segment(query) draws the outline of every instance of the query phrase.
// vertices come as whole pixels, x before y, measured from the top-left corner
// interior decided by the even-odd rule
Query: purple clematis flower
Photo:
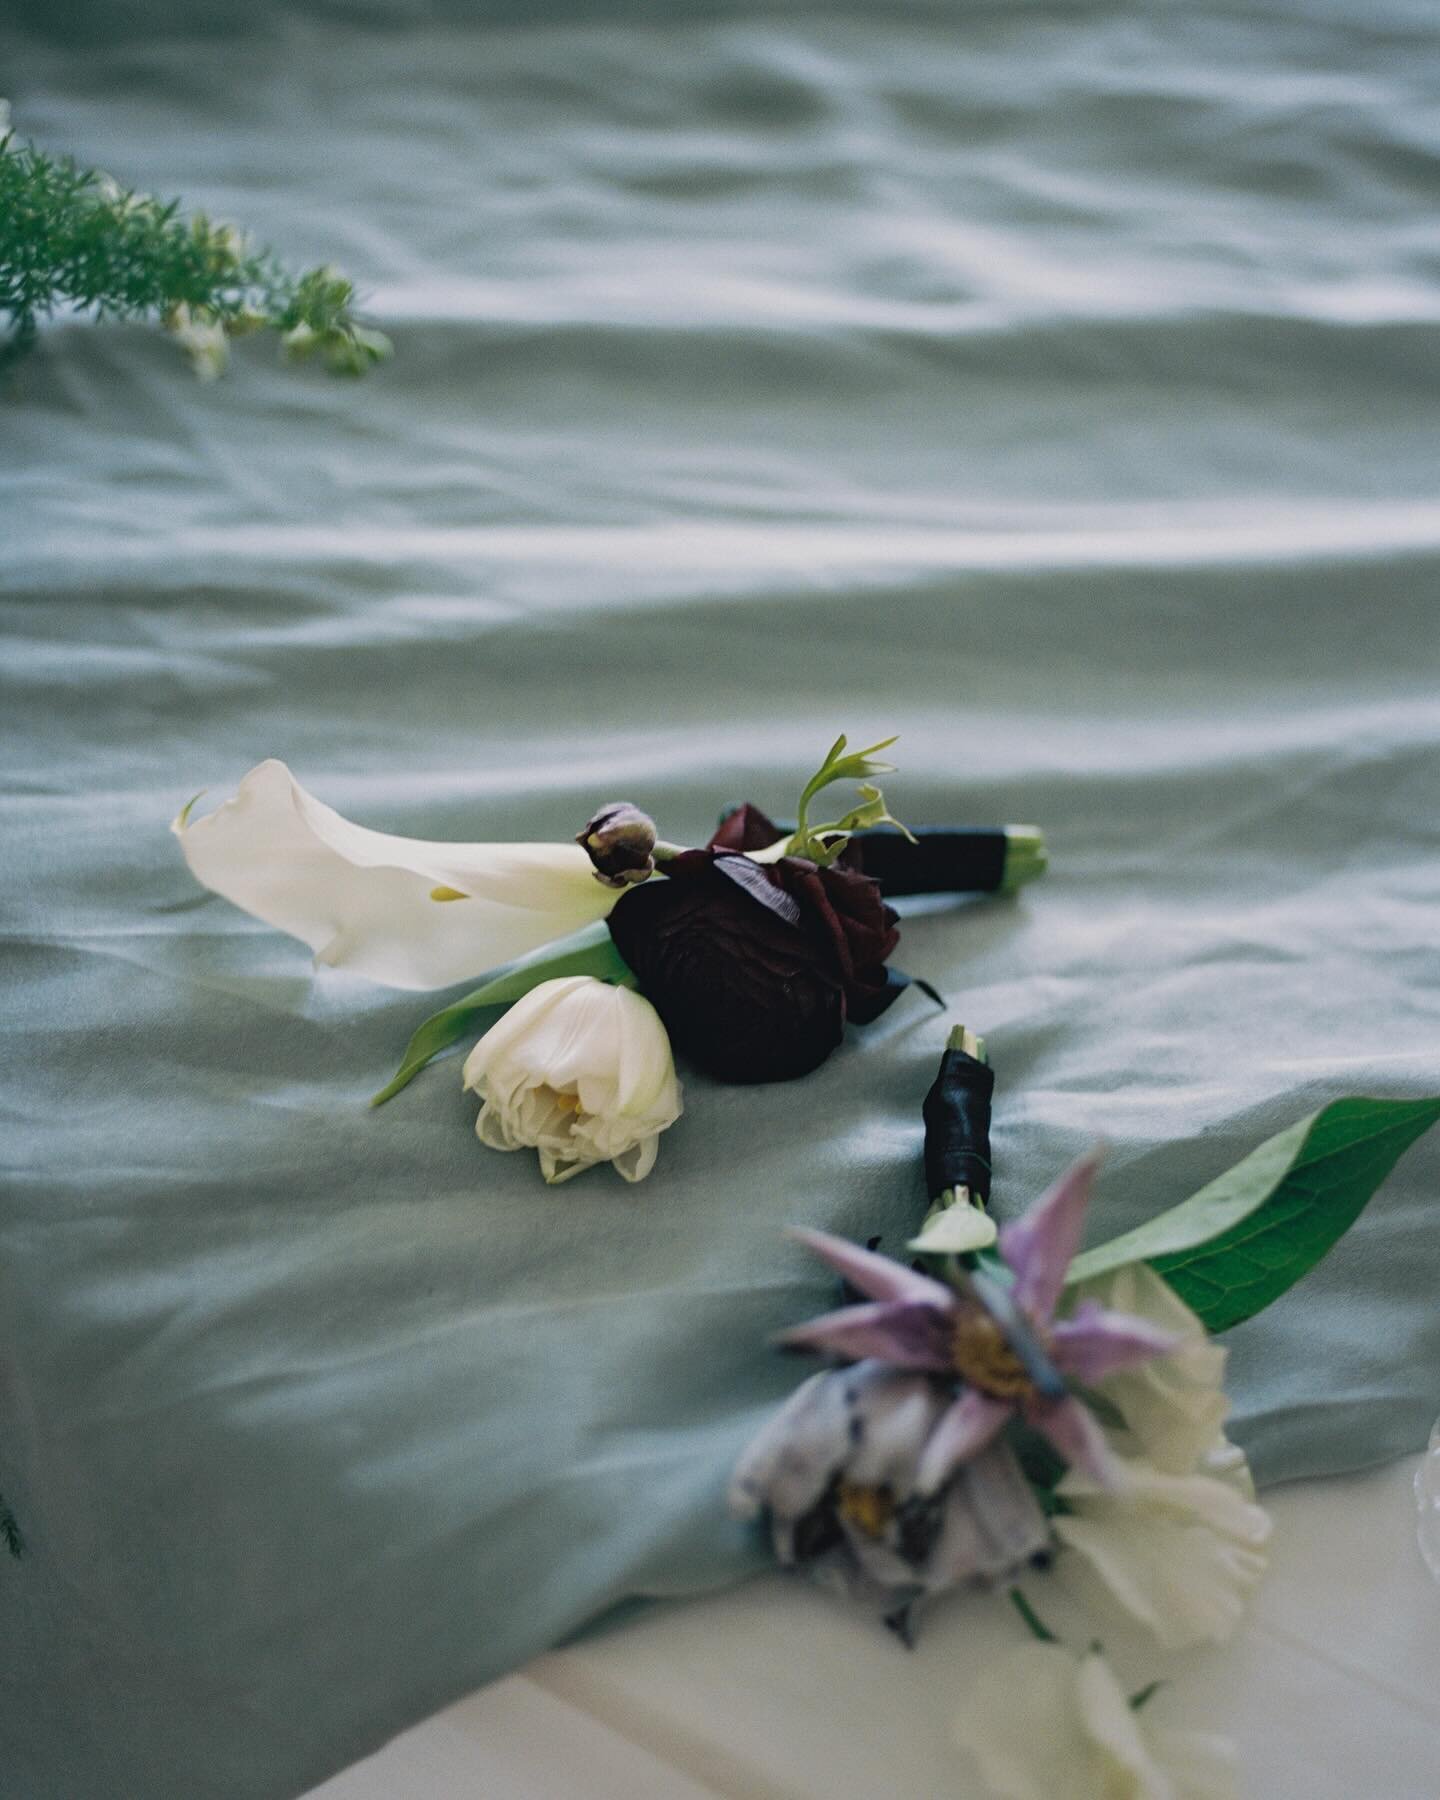
[[[1008,1577],[1048,1547],[1049,1527],[1009,1446],[998,1441],[967,1463],[938,1494],[917,1495],[914,1477],[930,1435],[951,1404],[949,1383],[866,1360],[846,1368],[823,1370],[802,1384],[747,1448],[732,1475],[728,1505],[743,1520],[767,1516],[774,1551],[781,1564],[796,1566],[849,1599],[870,1605],[906,1637],[916,1605],[962,1583],[984,1584]]]
[[[999,1252],[1014,1279],[1009,1287],[981,1270],[960,1274],[956,1288],[829,1234],[805,1231],[794,1234],[870,1301],[841,1309],[784,1333],[782,1343],[832,1353],[848,1360],[874,1359],[890,1367],[948,1377],[961,1385],[929,1435],[914,1478],[919,1495],[936,1493],[959,1466],[983,1452],[1016,1414],[1047,1438],[1065,1461],[1110,1486],[1117,1475],[1100,1424],[1068,1384],[1092,1384],[1107,1374],[1174,1350],[1177,1339],[1138,1317],[1108,1311],[1092,1300],[1083,1302],[1069,1318],[1054,1319],[1069,1265],[1078,1247],[1099,1157],[1094,1153],[1077,1161],[1039,1202],[999,1233]]]

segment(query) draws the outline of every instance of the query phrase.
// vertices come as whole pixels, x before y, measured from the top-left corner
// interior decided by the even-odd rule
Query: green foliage
[[[158,318],[176,335],[202,379],[220,374],[231,338],[262,330],[276,331],[289,358],[317,353],[336,373],[359,374],[390,352],[387,339],[357,321],[352,283],[328,266],[293,276],[267,248],[253,246],[234,228],[122,188],[108,176],[47,155],[7,134],[0,137],[0,318],[9,329],[0,342],[0,368],[13,361],[33,343],[39,322],[63,305],[100,319]]]
[[[788,841],[787,853],[827,866],[837,858],[856,831],[888,824],[911,836],[904,826],[889,813],[880,789],[868,783],[867,776],[894,771],[894,765],[874,759],[876,752],[886,749],[897,740],[893,737],[860,751],[847,754],[847,737],[842,734],[833,744],[821,766],[803,789],[798,808],[796,829]],[[831,784],[848,780],[858,781],[861,803],[835,820],[822,824],[809,824],[809,803]]]
[[[565,939],[549,944],[513,964],[509,970],[427,1019],[414,1034],[394,1078],[370,1100],[373,1107],[384,1103],[405,1087],[424,1066],[469,1032],[478,1035],[477,1024],[482,1014],[514,1003],[543,981],[584,974],[617,985],[636,987],[635,977],[615,947],[606,924],[602,920]]]
[[[1122,1236],[1081,1255],[1072,1264],[1066,1280],[1076,1283],[1141,1260],[1152,1264],[1213,1332],[1238,1324],[1267,1307],[1318,1262],[1353,1223],[1405,1150],[1440,1118],[1440,1097],[1398,1102],[1350,1096],[1334,1102],[1273,1137],[1194,1196]]]

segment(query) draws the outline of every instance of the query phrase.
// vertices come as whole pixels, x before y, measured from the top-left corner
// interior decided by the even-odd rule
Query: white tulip
[[[1229,1404],[1222,1387],[1227,1352],[1210,1340],[1200,1320],[1156,1270],[1139,1262],[1079,1286],[1074,1291],[1079,1299],[1091,1298],[1108,1309],[1138,1316],[1180,1339],[1179,1347],[1169,1354],[1145,1360],[1105,1376],[1095,1384],[1098,1392],[1116,1408],[1151,1463],[1172,1475],[1190,1474],[1200,1465],[1220,1437]]]
[[[605,917],[620,896],[595,880],[587,854],[576,844],[460,844],[389,836],[351,823],[306,792],[282,762],[271,759],[250,770],[232,799],[193,823],[184,812],[173,824],[190,869],[199,881],[254,916],[306,942],[321,963],[349,968],[376,981],[400,988],[439,988],[476,976]]]
[[[1036,1643],[1027,1644],[987,1667],[967,1697],[955,1727],[956,1740],[975,1757],[992,1792],[1006,1800],[1233,1800],[1236,1794],[1234,1746],[1216,1736],[1151,1726],[1145,1713],[1132,1708],[1105,1659],[1095,1650],[1078,1659],[1061,1645]]]
[[[554,1185],[599,1162],[612,1161],[625,1180],[638,1181],[649,1173],[656,1159],[658,1135],[679,1117],[683,1104],[666,1031],[652,1004],[634,992],[585,975],[540,982],[477,1042],[464,1064],[463,1083],[484,1100],[476,1128],[481,1141],[498,1150],[537,1148],[544,1180]]]
[[[1065,1508],[1051,1523],[1057,1539],[1082,1560],[1080,1571],[1063,1555],[1056,1568],[1067,1584],[1088,1588],[1095,1578],[1109,1595],[1171,1650],[1228,1639],[1242,1619],[1249,1596],[1262,1577],[1268,1562],[1269,1517],[1248,1495],[1248,1473],[1238,1452],[1226,1445],[1232,1466],[1217,1463],[1217,1474],[1170,1475],[1143,1461],[1115,1458],[1120,1479],[1107,1490],[1072,1468],[1055,1489]]]

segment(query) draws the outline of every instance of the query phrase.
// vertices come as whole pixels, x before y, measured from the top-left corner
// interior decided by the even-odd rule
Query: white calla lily
[[[625,1180],[638,1181],[649,1173],[656,1159],[658,1135],[679,1117],[683,1105],[667,1033],[654,1007],[637,993],[584,975],[542,982],[522,998],[477,1043],[464,1064],[463,1083],[484,1101],[476,1126],[481,1142],[500,1150],[537,1149],[544,1179],[554,1185],[597,1163],[611,1160]]]
[[[1218,1466],[1219,1479],[1208,1474],[1170,1475],[1141,1460],[1115,1458],[1120,1478],[1106,1489],[1072,1468],[1055,1488],[1064,1509],[1051,1523],[1057,1539],[1080,1559],[1081,1568],[1063,1556],[1056,1567],[1061,1577],[1091,1593],[1094,1581],[1170,1650],[1226,1640],[1241,1622],[1249,1596],[1262,1577],[1268,1564],[1269,1515],[1248,1496],[1248,1473],[1237,1450],[1227,1445],[1229,1464]]]
[[[1227,1352],[1210,1340],[1201,1321],[1160,1274],[1146,1264],[1135,1263],[1075,1288],[1078,1299],[1093,1299],[1107,1309],[1137,1316],[1175,1336],[1180,1341],[1174,1351],[1109,1373],[1095,1383],[1098,1392],[1116,1408],[1148,1458],[1158,1469],[1181,1476],[1198,1469],[1221,1435],[1230,1404],[1222,1388]]]
[[[1226,1740],[1210,1735],[1155,1726],[1129,1703],[1106,1659],[1096,1650],[1078,1658],[1060,1645],[1037,1643],[1025,1645],[986,1668],[969,1693],[954,1727],[957,1741],[974,1756],[991,1791],[1004,1800],[1235,1800],[1235,1750]]]
[[[589,858],[577,844],[464,844],[393,837],[352,823],[305,791],[282,762],[271,759],[249,771],[232,797],[207,816],[191,821],[187,809],[172,825],[195,878],[245,911],[305,942],[323,964],[345,967],[389,986],[421,989],[447,986],[501,965],[607,916],[620,894],[595,880]]]

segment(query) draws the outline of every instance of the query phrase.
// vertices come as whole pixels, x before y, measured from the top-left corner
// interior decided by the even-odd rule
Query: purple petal
[[[1051,1337],[1052,1358],[1062,1372],[1085,1384],[1093,1384],[1109,1373],[1176,1350],[1181,1339],[1136,1316],[1106,1310],[1093,1300],[1086,1300],[1071,1318],[1054,1325]]]
[[[964,1464],[942,1501],[942,1530],[921,1573],[928,1593],[936,1593],[967,1579],[995,1580],[1005,1576],[1046,1547],[1050,1532],[1033,1492],[1008,1444],[994,1442]]]
[[[1112,1488],[1118,1483],[1118,1468],[1110,1452],[1100,1425],[1088,1408],[1074,1396],[1062,1400],[1033,1402],[1025,1408],[1026,1421],[1043,1433],[1068,1464],[1083,1471],[1103,1487]]]
[[[1000,1252],[1016,1275],[1014,1299],[1037,1323],[1048,1324],[1062,1290],[1066,1272],[1079,1247],[1091,1191],[1101,1154],[1096,1150],[1076,1161],[1052,1188],[1019,1219],[1001,1229],[999,1241]]]
[[[926,1446],[918,1467],[915,1486],[918,1493],[924,1495],[938,1491],[960,1463],[976,1455],[993,1440],[1012,1415],[1014,1408],[1009,1402],[994,1399],[974,1389],[966,1389],[941,1418]]]
[[[949,1343],[946,1319],[927,1303],[865,1303],[838,1310],[781,1333],[778,1341],[789,1347],[821,1350],[859,1361],[871,1357],[897,1368],[943,1371],[949,1367]]]
[[[953,1295],[944,1285],[893,1260],[827,1233],[796,1229],[789,1234],[816,1254],[855,1288],[877,1301],[923,1302],[947,1310],[954,1305]]]
[[[744,1450],[733,1471],[727,1497],[732,1516],[749,1519],[769,1507],[780,1520],[791,1521],[808,1511],[822,1495],[849,1448],[847,1392],[839,1371],[825,1370],[808,1378],[769,1419]],[[781,1560],[788,1560],[788,1541]]]

